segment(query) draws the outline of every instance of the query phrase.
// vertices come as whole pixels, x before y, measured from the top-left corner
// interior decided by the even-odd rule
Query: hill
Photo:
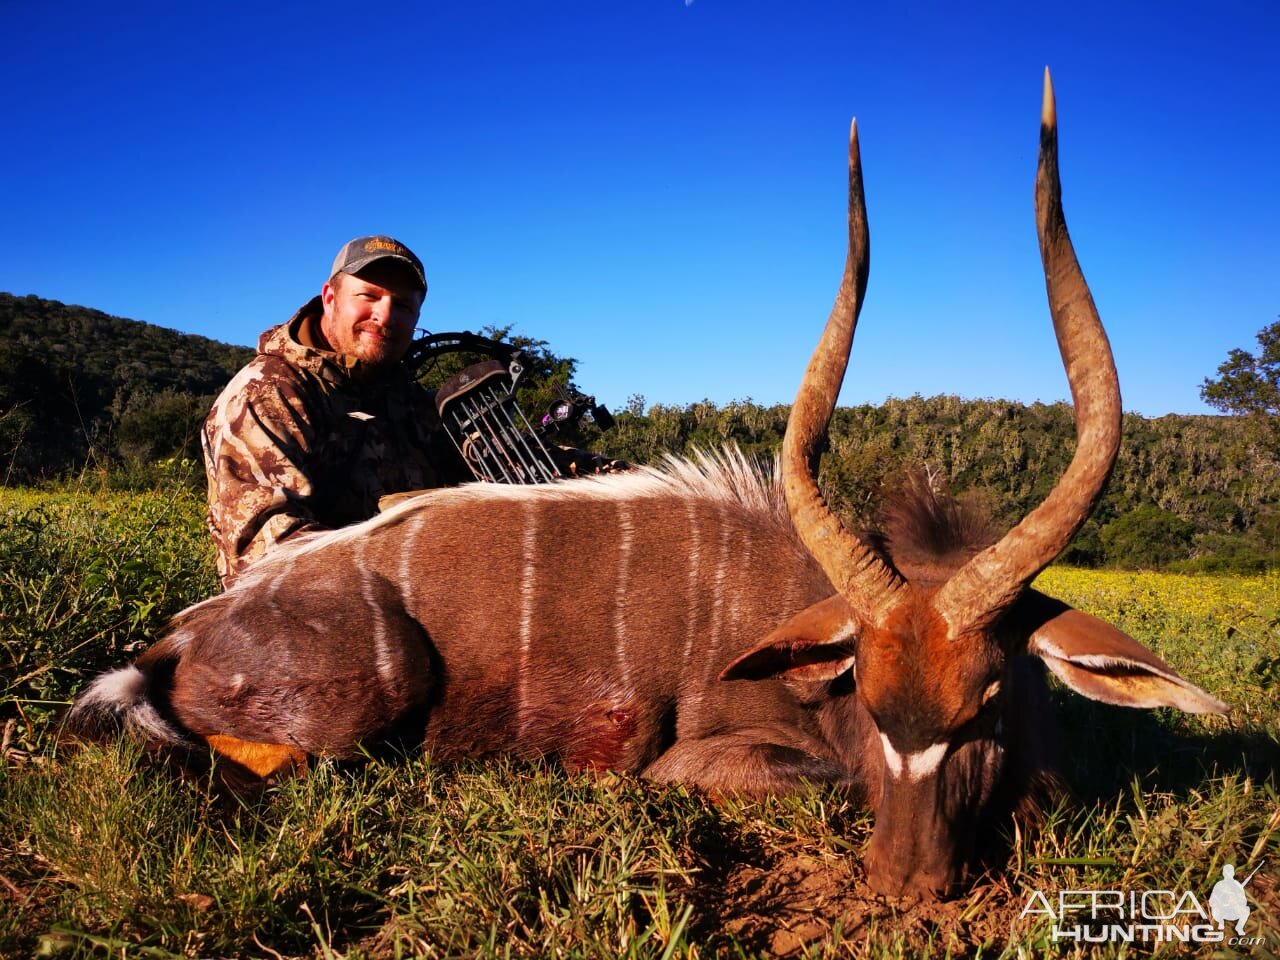
[[[34,296],[19,297],[0,292],[0,471],[11,483],[50,477],[110,457],[142,461],[199,449],[192,446],[199,425],[214,398],[238,368],[255,355],[252,350]]]

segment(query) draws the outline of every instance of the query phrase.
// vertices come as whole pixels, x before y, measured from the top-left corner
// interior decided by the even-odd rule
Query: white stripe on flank
[[[712,589],[713,599],[708,638],[713,649],[718,650],[721,644],[724,621],[724,608],[727,592],[726,586],[731,555],[731,533],[730,526],[726,521],[726,512],[722,506],[717,505],[716,510],[721,534]]]
[[[887,766],[895,779],[902,776],[905,771],[908,780],[918,781],[936,771],[944,757],[948,747],[947,743],[936,743],[923,750],[910,753],[904,756],[894,748],[885,734],[881,732],[880,736]]]
[[[170,644],[174,653],[180,653],[184,651],[193,639],[193,633],[186,628],[182,628],[173,632],[166,637],[166,641]]]
[[[517,680],[517,715],[520,732],[524,732],[526,721],[526,706],[528,702],[528,687],[531,670],[531,650],[536,609],[538,505],[529,501],[523,510],[524,526],[522,541],[522,560],[520,594],[521,602],[520,612],[519,645],[520,656]]]
[[[354,565],[361,582],[361,594],[370,613],[375,664],[379,676],[385,688],[391,688],[396,680],[396,666],[388,637],[386,612],[379,603],[374,591],[374,576],[365,563],[365,556],[368,540],[364,539],[357,542],[355,546]]]
[[[718,529],[720,533],[715,550],[714,570],[709,590],[711,602],[702,643],[707,654],[704,684],[712,685],[725,664],[721,663],[716,655],[723,644],[725,601],[732,544],[730,527],[726,520],[726,510],[722,504],[714,504],[716,519],[713,529]]]
[[[287,598],[281,598],[280,594],[283,585],[287,582],[291,582],[292,564],[280,564],[279,569],[274,571],[275,575],[265,585],[263,592],[270,597],[272,605],[280,609],[289,609],[291,605]]]
[[[406,523],[406,535],[405,542],[401,549],[400,561],[398,574],[399,578],[399,585],[403,596],[410,596],[413,592],[413,578],[415,554],[414,548],[417,539],[422,532],[426,525],[425,516],[420,516]]]
[[[699,587],[701,571],[701,532],[698,520],[698,500],[688,500],[685,505],[685,511],[688,523],[688,557],[686,621],[686,639],[683,654],[683,662],[686,666],[692,654],[698,624],[697,615],[701,605]]]
[[[617,542],[618,558],[615,584],[614,630],[615,656],[619,667],[621,679],[627,690],[631,689],[630,673],[627,655],[627,614],[630,590],[631,557],[635,533],[635,529],[629,504],[624,501],[618,501],[618,535]]]

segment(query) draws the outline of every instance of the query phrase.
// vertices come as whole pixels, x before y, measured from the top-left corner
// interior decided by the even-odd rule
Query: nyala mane
[[[941,584],[975,554],[995,541],[999,535],[988,509],[974,497],[955,498],[940,482],[931,479],[923,470],[912,469],[886,484],[873,528],[864,533],[865,540],[905,578],[918,585]]]

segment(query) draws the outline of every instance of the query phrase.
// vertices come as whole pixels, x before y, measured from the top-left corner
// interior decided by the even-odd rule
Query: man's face
[[[340,274],[323,285],[321,295],[323,310],[321,331],[331,350],[342,355],[355,358],[372,366],[380,366],[396,362],[404,356],[411,342],[424,295],[405,269],[392,262],[382,260],[369,265],[359,276]]]

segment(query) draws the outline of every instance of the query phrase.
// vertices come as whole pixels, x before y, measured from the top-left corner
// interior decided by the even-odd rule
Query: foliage
[[[1188,554],[1192,544],[1194,530],[1191,524],[1171,512],[1152,505],[1140,507],[1118,517],[1101,528],[1099,538],[1110,564],[1133,569],[1145,566],[1161,567]]]
[[[194,396],[167,388],[156,394],[140,390],[130,398],[118,415],[114,432],[114,448],[126,464],[145,465],[163,459],[175,457],[198,461],[202,455],[199,437],[203,422],[216,399],[215,395]]]
[[[1219,377],[1214,379],[1205,378],[1201,388],[1201,396],[1207,403],[1224,412],[1243,415],[1280,416],[1280,319],[1260,331],[1256,336],[1260,349],[1256,356],[1242,349],[1230,349],[1227,360],[1218,366]]]
[[[569,775],[547,766],[490,761],[443,767],[423,757],[343,765],[326,762],[252,800],[233,803],[204,781],[178,782],[128,749],[71,749],[56,743],[56,710],[91,674],[125,660],[159,633],[169,613],[216,590],[199,498],[177,480],[156,493],[124,494],[100,486],[0,491],[0,630],[5,660],[0,722],[9,721],[0,780],[0,956],[631,957],[912,957],[1094,954],[1053,943],[1042,919],[1021,916],[1029,892],[1068,889],[1191,889],[1201,896],[1222,863],[1280,863],[1280,581],[1275,574],[1243,578],[1050,569],[1036,587],[1116,623],[1234,708],[1230,720],[1106,707],[1055,689],[1070,745],[1063,769],[1075,798],[1049,810],[1040,828],[1015,831],[996,871],[953,905],[889,904],[866,891],[860,859],[871,821],[860,805],[834,788],[760,801],[704,797],[619,776]],[[1257,955],[1280,949],[1280,897],[1269,868],[1252,885],[1250,932],[1269,938]]]

